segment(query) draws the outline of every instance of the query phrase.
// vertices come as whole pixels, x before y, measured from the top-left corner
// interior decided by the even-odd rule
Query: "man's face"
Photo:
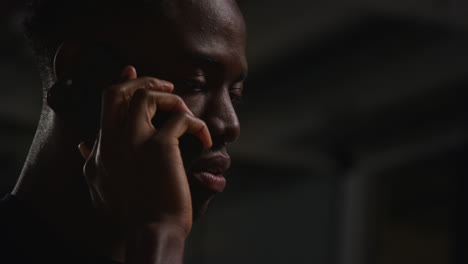
[[[150,76],[172,82],[175,87],[174,93],[182,97],[187,105],[196,116],[205,121],[210,131],[213,142],[213,148],[204,151],[196,159],[192,171],[188,171],[187,174],[191,188],[194,217],[205,209],[208,202],[216,192],[222,191],[224,179],[211,179],[193,171],[199,170],[209,171],[214,175],[221,175],[231,165],[225,144],[237,139],[240,132],[239,121],[234,107],[242,95],[243,83],[246,76],[247,66],[245,55],[245,24],[234,0],[212,0],[190,1],[179,1],[169,1],[161,6],[162,13],[156,17],[146,19],[143,23],[130,26],[120,30],[117,36],[112,37],[112,46],[131,61],[139,76]]]

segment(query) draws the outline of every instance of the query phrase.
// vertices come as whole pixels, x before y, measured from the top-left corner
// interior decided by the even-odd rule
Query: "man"
[[[245,27],[242,16],[235,0],[115,1],[72,1],[44,0],[32,5],[32,16],[26,27],[37,54],[44,90],[44,103],[38,129],[16,187],[1,204],[0,237],[0,263],[182,263],[184,243],[191,229],[193,219],[203,211],[214,194],[224,189],[226,181],[223,175],[231,163],[225,146],[239,137],[240,129],[234,106],[240,100],[247,69],[245,54]],[[82,88],[72,82],[77,75],[89,72],[81,77],[93,87],[92,83],[99,83],[104,68],[93,68],[94,63],[101,58],[86,60],[100,47],[106,47],[130,64],[123,67],[112,85],[101,87],[102,93],[99,129],[94,141],[86,141],[80,132],[93,122],[77,123],[50,105],[47,94],[50,87],[67,79],[70,91]],[[178,139],[187,134],[193,134],[204,147],[194,157],[186,158]],[[160,127],[155,127],[154,120],[164,111],[169,115]],[[80,104],[72,93],[64,96],[66,105]],[[91,68],[83,71],[83,62]],[[94,105],[84,104],[91,109]]]

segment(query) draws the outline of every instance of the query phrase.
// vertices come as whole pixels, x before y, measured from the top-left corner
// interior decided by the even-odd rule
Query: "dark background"
[[[249,29],[248,53],[250,70],[245,92],[246,100],[240,111],[242,137],[232,147],[233,166],[227,190],[213,201],[207,214],[194,228],[187,248],[187,263],[303,263],[326,264],[399,264],[414,263],[437,264],[467,263],[467,183],[468,135],[466,110],[468,75],[468,2],[435,0],[366,0],[288,1],[270,0],[266,1],[240,1]],[[21,0],[0,3],[0,79],[0,194],[11,190],[24,161],[36,127],[40,111],[41,86],[32,56],[21,34]]]

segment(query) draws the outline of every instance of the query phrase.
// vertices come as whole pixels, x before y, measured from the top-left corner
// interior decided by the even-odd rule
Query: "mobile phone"
[[[53,86],[49,88],[47,95],[47,103],[64,122],[67,126],[71,127],[80,138],[91,148],[93,145],[100,126],[101,98],[103,89],[118,82],[121,72],[126,63],[123,59],[109,49],[104,47],[98,47],[90,49],[84,54],[80,56],[68,76],[64,76],[56,82]]]
[[[73,129],[78,137],[91,149],[93,146],[100,127],[102,92],[104,88],[119,82],[121,72],[126,65],[133,64],[120,56],[110,48],[106,47],[97,47],[90,50],[81,56],[73,68],[70,75],[64,77],[56,82],[53,86],[49,88],[47,96],[47,103],[64,122],[67,125]],[[193,158],[203,150],[202,143],[192,135],[185,134],[179,140],[184,159],[184,164],[188,165]],[[153,125],[158,129],[168,120],[171,114],[159,110],[156,114],[152,121]]]

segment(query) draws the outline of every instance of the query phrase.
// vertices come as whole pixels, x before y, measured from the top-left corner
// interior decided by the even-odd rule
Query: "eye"
[[[205,89],[206,83],[203,77],[204,76],[198,76],[196,77],[192,77],[185,80],[184,81],[184,85],[187,89],[188,91],[195,92],[199,92]]]
[[[232,102],[235,107],[237,107],[243,104],[242,91],[243,89],[240,87],[234,87],[230,89],[230,97]]]

